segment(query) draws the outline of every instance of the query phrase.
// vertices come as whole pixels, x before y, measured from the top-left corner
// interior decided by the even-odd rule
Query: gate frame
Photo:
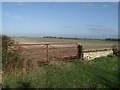
[[[34,46],[45,45],[46,49],[46,59],[48,60],[36,60],[39,62],[49,62],[49,46],[52,45],[57,45],[64,44],[62,45],[67,44],[65,45],[69,44],[67,45],[72,44],[76,45],[76,47],[75,47],[77,51],[76,50],[77,55],[76,53],[76,59],[81,59],[82,57],[82,45],[80,45],[76,42],[71,42],[63,43],[65,42],[62,43],[61,41],[60,43],[56,43],[42,44],[15,44],[20,47],[23,46]],[[58,48],[58,47],[57,46],[57,48]],[[19,49],[20,51],[20,48]]]

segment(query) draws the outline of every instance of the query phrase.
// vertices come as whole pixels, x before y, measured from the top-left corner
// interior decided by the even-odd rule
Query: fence
[[[19,48],[20,46],[19,50],[21,54],[22,57],[31,59],[35,60],[39,62],[49,62],[51,60],[64,60],[77,59],[82,57],[81,51],[82,53],[82,47],[76,43],[52,43],[50,44],[18,44]]]

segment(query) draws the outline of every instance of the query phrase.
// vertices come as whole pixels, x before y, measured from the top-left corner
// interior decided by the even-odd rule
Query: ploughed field
[[[115,41],[111,41],[99,40],[95,40],[81,39],[65,39],[51,38],[43,38],[29,37],[16,37],[12,39],[14,39],[14,40],[20,43],[25,44],[43,44],[52,43],[56,43],[61,42],[59,43],[66,42],[76,42],[81,45],[83,45],[83,49],[85,50],[89,50],[98,49],[110,48],[114,45],[117,45],[117,42]]]

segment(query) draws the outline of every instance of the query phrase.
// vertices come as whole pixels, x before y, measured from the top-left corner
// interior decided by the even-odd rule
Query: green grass
[[[98,58],[94,60],[90,61],[78,62],[79,63],[73,62],[69,62],[64,64],[60,64],[63,62],[52,61],[49,65],[44,65],[38,67],[40,68],[35,71],[29,73],[22,73],[20,72],[15,75],[11,75],[7,74],[3,76],[3,86],[12,88],[13,87],[26,87],[43,88],[117,88],[119,83],[118,80],[118,57],[112,55],[108,55],[110,56]]]

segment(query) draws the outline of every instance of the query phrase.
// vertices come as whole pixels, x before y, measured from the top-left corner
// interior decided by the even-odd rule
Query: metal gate
[[[35,60],[39,62],[49,62],[51,60],[60,60],[73,59],[77,59],[78,57],[78,44],[76,43],[52,43],[48,44],[18,44],[19,48],[20,46],[19,50],[21,54],[22,57],[31,59]]]

